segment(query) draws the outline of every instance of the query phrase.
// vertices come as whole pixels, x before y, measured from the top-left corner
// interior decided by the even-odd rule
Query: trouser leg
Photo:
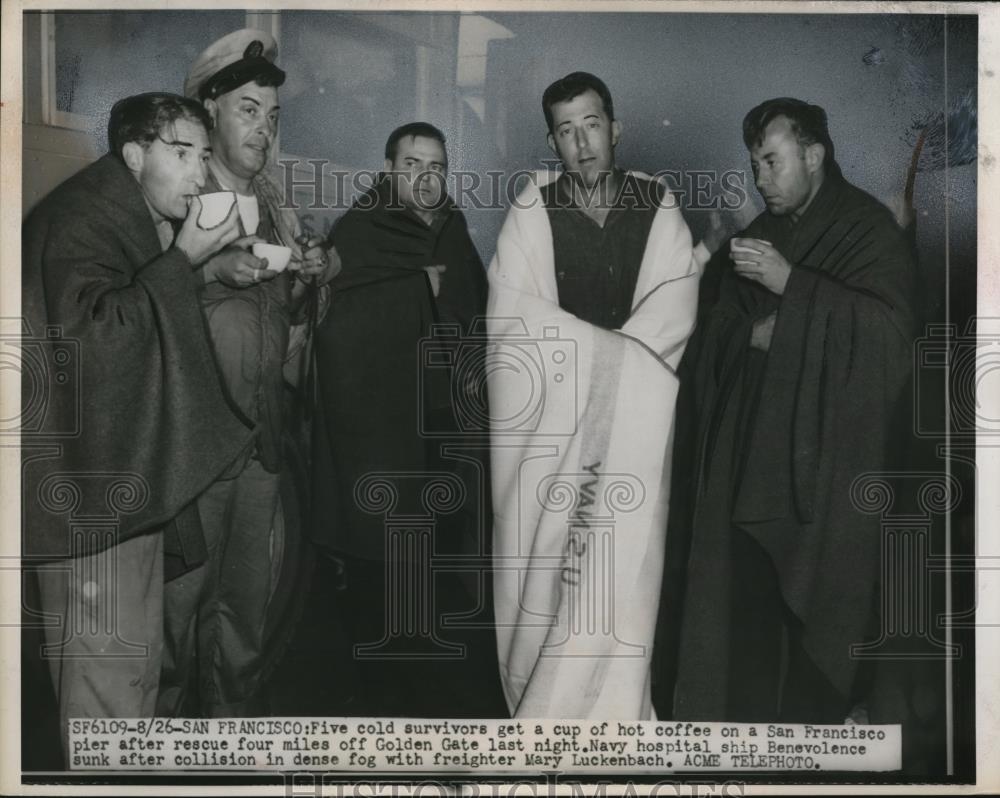
[[[217,524],[210,528],[202,522],[209,554],[205,563],[166,583],[164,589],[164,657],[160,688],[157,704],[157,715],[174,717],[197,714],[198,697],[199,641],[200,626],[199,618],[209,584],[214,581],[213,552],[219,544],[209,536],[221,532],[222,524]],[[227,482],[221,482],[209,488],[225,495]],[[204,519],[204,513],[199,503],[199,511]]]
[[[354,712],[364,715],[400,715],[400,662],[382,657],[372,648],[388,639],[392,631],[385,563],[344,555],[345,575],[344,627],[350,639],[352,660],[359,677],[361,692]]]
[[[783,600],[777,575],[769,555],[751,536],[739,529],[733,529],[733,581],[728,720],[736,722],[842,723],[850,708],[849,697],[840,694],[811,658],[803,646],[801,621],[791,612]]]
[[[58,620],[46,629],[43,656],[47,659],[57,698],[64,747],[68,718],[116,718],[149,717],[154,714],[159,683],[163,644],[163,541],[160,533],[149,533],[124,542],[95,555],[47,564],[37,569],[42,611]]]
[[[267,608],[271,592],[272,530],[278,498],[278,475],[265,471],[258,461],[252,460],[226,493],[208,497],[202,522],[221,525],[223,530],[210,562],[214,569],[202,606],[200,644],[202,697],[206,714],[237,714],[241,703],[253,697],[260,685],[260,668]]]

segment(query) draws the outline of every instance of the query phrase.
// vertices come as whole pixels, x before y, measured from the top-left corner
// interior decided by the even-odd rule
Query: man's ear
[[[383,161],[383,174],[390,174],[393,170],[393,161],[387,158]]]
[[[547,143],[550,149],[557,155],[559,154],[556,146],[553,134],[550,132],[547,136]]]
[[[139,143],[133,141],[125,143],[122,148],[122,157],[128,169],[134,173],[140,172],[144,163],[145,151]]]
[[[823,144],[817,142],[806,146],[806,164],[810,173],[815,173],[822,170],[823,163],[825,158],[825,148]]]
[[[613,147],[616,146],[619,141],[621,134],[621,123],[617,120],[612,120],[611,127],[611,142]]]

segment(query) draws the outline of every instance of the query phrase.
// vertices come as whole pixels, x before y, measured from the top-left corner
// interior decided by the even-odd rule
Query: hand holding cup
[[[782,254],[769,242],[761,239],[747,238],[732,238],[731,243],[730,259],[734,261],[734,271],[739,276],[758,283],[766,289],[779,296],[783,294],[792,270],[791,266]]]
[[[261,259],[266,261],[266,269],[279,273],[287,269],[292,252],[289,247],[261,242],[253,244],[252,249],[253,255]]]
[[[238,212],[234,200],[230,205],[227,213],[223,219],[209,229],[205,229],[200,223],[200,218],[204,208],[200,197],[191,197],[185,220],[175,238],[174,245],[186,254],[192,265],[197,266],[202,264],[223,248],[237,239],[240,233]]]

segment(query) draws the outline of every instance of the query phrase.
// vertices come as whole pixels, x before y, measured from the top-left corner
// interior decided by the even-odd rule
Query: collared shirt
[[[569,176],[564,175],[541,189],[552,231],[556,277],[560,307],[584,321],[610,330],[623,327],[631,312],[634,292],[647,240],[662,192],[658,184],[618,170],[619,191],[602,227],[574,203]]]
[[[258,426],[257,455],[266,470],[275,474],[280,468],[285,392],[282,369],[288,350],[290,318],[291,275],[287,270],[273,278],[240,289],[217,281],[204,284],[201,290],[201,300],[223,382],[234,404]],[[268,243],[281,243],[276,222],[264,201],[258,196],[260,215],[256,235]],[[202,194],[222,190],[213,169],[209,172]]]
[[[172,221],[167,219],[154,209],[147,198],[144,195],[144,200],[148,209],[153,222],[162,251],[165,252],[169,249],[173,242],[175,237],[174,225]]]

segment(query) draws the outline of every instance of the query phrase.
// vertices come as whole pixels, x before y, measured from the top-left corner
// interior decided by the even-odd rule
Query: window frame
[[[93,130],[93,120],[89,115],[60,110],[57,106],[57,88],[56,84],[58,44],[56,37],[55,13],[72,13],[72,9],[61,10],[45,11],[39,13],[38,50],[39,55],[38,64],[40,79],[40,106],[38,119],[25,119],[24,122],[88,133]],[[245,26],[270,32],[280,44],[280,12],[260,12],[245,10]]]

